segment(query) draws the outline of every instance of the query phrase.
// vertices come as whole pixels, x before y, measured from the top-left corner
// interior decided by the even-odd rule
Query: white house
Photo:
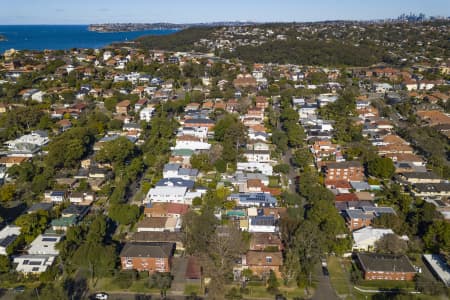
[[[392,91],[393,89],[392,85],[391,85],[387,83],[374,83],[373,86],[373,90],[377,93],[385,93],[389,91]]]
[[[268,176],[272,176],[273,172],[273,168],[269,163],[255,162],[238,162],[237,165],[237,170],[249,172],[260,172],[263,174]]]
[[[0,231],[0,255],[7,255],[7,251],[8,246],[12,244],[20,234],[20,227],[12,225],[8,225]]]
[[[164,166],[163,173],[163,178],[180,178],[186,180],[195,180],[198,175],[198,170],[196,169],[182,168],[180,164],[176,163],[169,163]]]
[[[145,199],[144,198],[144,203],[155,202],[162,202],[175,203],[190,204],[186,202],[186,194],[188,190],[187,187],[179,186],[157,186],[151,189],[150,189]]]
[[[55,248],[56,244],[60,242],[62,238],[62,235],[52,234],[41,234],[31,243],[30,247],[27,252],[29,253],[27,254],[33,254],[58,255],[60,251]]]
[[[305,105],[300,108],[298,112],[299,112],[299,118],[302,119],[307,119],[310,117],[315,117],[317,114],[317,106],[315,105]]]
[[[31,99],[38,102],[42,102],[43,101],[43,97],[44,97],[46,93],[42,91],[39,91],[35,93],[31,96]]]
[[[203,140],[207,139],[208,135],[208,127],[183,127],[179,129],[178,134],[180,136],[188,135],[189,136],[193,136]]]
[[[262,141],[249,141],[251,142],[247,143],[247,148],[248,150],[265,151],[269,151],[270,149],[270,145]]]
[[[145,120],[146,122],[150,122],[155,110],[153,107],[147,107],[143,109],[142,109],[139,114],[140,120]]]
[[[44,272],[52,265],[55,260],[56,256],[52,255],[20,255],[22,256],[15,257],[13,261],[17,264],[16,271],[21,273],[30,274],[39,274]]]
[[[271,160],[270,155],[270,151],[264,150],[247,150],[244,154],[248,162],[270,162]]]
[[[173,149],[177,150],[178,149],[190,149],[194,151],[199,150],[208,150],[212,147],[211,146],[209,143],[200,141],[186,140],[177,140],[176,143],[175,147]]]
[[[353,246],[353,250],[358,251],[369,251],[373,250],[375,243],[382,238],[385,234],[395,234],[391,229],[386,229],[367,227],[363,228],[353,232],[353,238],[354,242]]]
[[[37,131],[30,134],[24,135],[14,140],[7,141],[6,144],[8,148],[13,154],[18,155],[30,157],[40,150],[42,146],[46,145],[49,141],[48,136],[43,132]]]
[[[276,219],[272,216],[255,216],[249,218],[249,232],[258,232],[273,233],[278,231],[278,227],[276,225]]]

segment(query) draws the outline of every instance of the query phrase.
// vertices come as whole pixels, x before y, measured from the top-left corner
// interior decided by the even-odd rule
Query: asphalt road
[[[315,277],[318,281],[315,292],[312,298],[310,299],[315,300],[331,300],[336,299],[334,300],[339,300],[339,298],[333,288],[331,284],[330,277],[323,274],[322,268],[320,264],[319,263],[315,271]]]
[[[154,295],[134,293],[108,293],[108,296],[109,294],[108,300],[158,300],[163,299],[158,295]],[[187,298],[184,296],[168,296],[164,299],[167,300],[184,300]]]

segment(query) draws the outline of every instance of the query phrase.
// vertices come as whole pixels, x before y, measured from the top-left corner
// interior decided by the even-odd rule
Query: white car
[[[95,295],[95,299],[102,300],[107,300],[108,298],[108,294],[102,292],[100,293],[96,293]]]

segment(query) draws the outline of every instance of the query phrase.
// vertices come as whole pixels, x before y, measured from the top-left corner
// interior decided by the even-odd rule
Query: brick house
[[[256,88],[257,84],[257,82],[255,78],[250,74],[239,74],[236,79],[233,80],[233,84],[236,89],[245,88]]]
[[[121,265],[123,270],[130,270],[132,269],[140,272],[143,271],[148,271],[149,273],[160,272],[170,272],[172,264],[172,259],[175,249],[175,243],[164,243],[152,242],[148,243],[130,242],[125,245],[120,254]]]
[[[244,268],[248,268],[255,274],[259,276],[268,276],[271,269],[279,279],[281,276],[280,268],[283,264],[282,255],[281,251],[275,252],[250,251],[249,251],[243,257],[242,264]]]
[[[361,163],[357,161],[347,161],[345,162],[334,162],[326,164],[323,168],[326,175],[326,180],[337,180],[358,181],[364,181],[364,169]]]
[[[280,251],[283,249],[283,246],[280,238],[278,234],[268,233],[254,233],[251,235],[250,242],[250,250],[259,251],[265,251],[271,249],[271,250],[276,249]]]
[[[345,210],[344,215],[345,220],[348,228],[352,231],[365,227],[370,226],[372,223],[373,219],[383,214],[395,214],[395,210],[390,207],[374,207],[364,206],[360,209],[349,209]]]
[[[118,114],[127,115],[130,108],[131,102],[128,100],[124,100],[118,103],[117,103],[116,107],[116,111]]]
[[[268,108],[269,107],[269,103],[267,99],[267,98],[261,96],[257,96],[259,97],[256,97],[255,104],[256,108],[262,109],[264,110]]]
[[[388,280],[413,281],[416,274],[416,270],[406,255],[401,255],[382,254],[374,253],[357,253],[356,257],[359,266],[363,272],[363,276],[365,280]]]

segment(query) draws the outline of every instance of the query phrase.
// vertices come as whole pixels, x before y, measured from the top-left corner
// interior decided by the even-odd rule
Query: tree
[[[450,250],[450,224],[445,221],[441,220],[436,220],[429,226],[427,231],[423,238],[426,248],[435,253],[443,252],[448,253]]]
[[[384,253],[397,254],[395,255],[401,254],[405,254],[408,248],[407,242],[396,235],[394,234],[386,234],[378,240],[375,244],[375,248],[377,252]]]
[[[387,214],[381,214],[373,220],[372,225],[373,227],[380,228],[388,228],[392,229],[395,233],[400,234],[404,234],[406,229],[403,222],[397,215]]]
[[[210,277],[211,281],[209,285],[209,296],[213,299],[221,299],[225,293],[225,287],[228,280],[232,276],[232,272],[234,263],[242,254],[245,250],[245,245],[241,233],[237,227],[233,225],[227,225],[221,227],[211,236],[208,248],[204,249],[207,251],[200,252],[200,258],[205,271],[206,276]]]
[[[58,136],[49,143],[48,150],[48,154],[45,161],[47,165],[52,168],[71,167],[75,167],[83,157],[87,155],[90,147],[93,143],[95,139],[93,133],[89,128],[81,127],[77,127],[69,130]]]
[[[167,291],[170,287],[173,279],[171,274],[170,273],[166,273],[157,272],[153,274],[152,274],[149,280],[148,285],[149,283],[149,288],[156,288],[160,290],[160,293],[162,297],[166,297],[166,293]]]
[[[274,294],[278,293],[279,283],[275,273],[273,270],[270,270],[269,277],[267,281],[267,291],[272,294]]]
[[[303,275],[305,279],[313,270],[314,265],[319,261],[320,256],[325,248],[324,240],[325,238],[321,233],[317,225],[310,221],[307,220],[302,222],[296,231],[290,248],[289,261],[294,263],[287,265],[284,269],[285,274],[289,275],[288,277],[295,278],[299,283],[301,275]],[[298,270],[294,269],[300,267]]]
[[[13,184],[4,184],[0,189],[0,201],[7,202],[12,201],[14,198],[16,190],[16,186]]]
[[[139,217],[140,213],[140,209],[137,205],[119,204],[114,204],[112,205],[111,205],[108,211],[108,216],[113,220],[123,225],[128,225],[137,221]]]
[[[187,253],[191,254],[200,253],[209,247],[211,242],[211,238],[215,231],[215,228],[217,224],[217,220],[213,213],[212,209],[208,209],[203,211],[199,216],[195,211],[190,211],[183,216],[182,228],[185,233],[185,239],[184,244],[186,245],[186,249]]]
[[[85,242],[76,250],[72,258],[71,263],[75,268],[82,268],[90,272],[91,278],[93,279],[99,276],[105,276],[111,274],[115,267],[116,263],[117,256],[116,251],[114,246],[110,245],[109,246],[103,245],[97,242]]]
[[[116,285],[122,289],[128,289],[132,284],[135,279],[136,281],[136,279],[138,275],[136,271],[135,270],[131,270],[129,271],[121,271],[116,274],[114,278],[114,281]]]
[[[98,243],[102,243],[106,234],[107,226],[107,221],[105,216],[103,215],[98,215],[94,219],[89,226],[89,231],[87,235],[87,242]]]
[[[215,140],[221,143],[223,148],[222,155],[222,159],[226,162],[231,163],[235,163],[237,159],[240,145],[245,142],[246,131],[245,127],[235,116],[227,113],[224,117],[217,122],[214,128]]]
[[[39,211],[34,213],[28,214],[23,214],[16,219],[15,222],[16,225],[21,227],[21,234],[23,234],[26,242],[29,243],[32,241],[40,234],[45,230],[49,221],[49,216],[47,211]]]
[[[8,256],[4,255],[0,255],[0,273],[5,273],[9,272],[11,265],[11,263]]]
[[[391,178],[394,173],[395,169],[395,167],[391,159],[389,158],[384,158],[378,157],[368,162],[368,171],[370,175],[377,177],[384,178],[386,179]]]
[[[277,173],[281,173],[285,174],[289,173],[290,168],[288,164],[280,164],[275,166],[274,165],[273,171]]]
[[[204,172],[208,172],[208,171],[212,170],[212,166],[210,161],[209,156],[207,153],[201,153],[199,154],[195,154],[191,156],[190,161],[192,167]]]
[[[136,148],[134,144],[129,140],[125,137],[119,137],[112,141],[106,142],[100,150],[96,155],[96,159],[100,162],[106,162],[111,163],[114,165],[122,166],[129,159],[133,158],[136,152]]]

